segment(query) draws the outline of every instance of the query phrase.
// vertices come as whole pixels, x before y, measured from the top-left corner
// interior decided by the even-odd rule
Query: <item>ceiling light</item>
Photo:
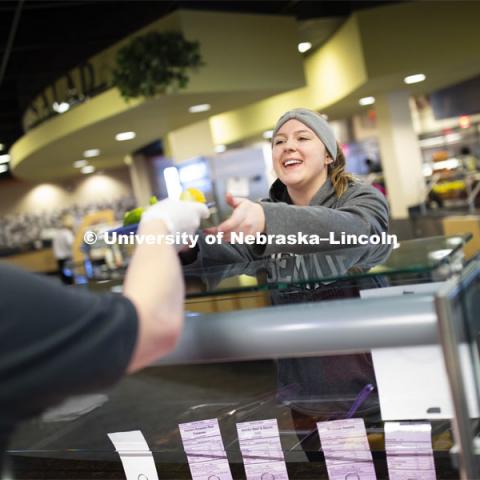
[[[0,144],[0,151],[4,149],[5,145],[1,143]]]
[[[264,132],[263,133],[263,138],[264,138],[268,140],[270,140],[272,138],[273,134],[273,130],[269,130]]]
[[[298,50],[300,53],[304,53],[311,49],[312,45],[310,42],[302,42],[298,44]]]
[[[198,113],[208,111],[211,109],[211,105],[209,104],[198,104],[200,105],[196,105],[189,107],[189,112],[192,113]]]
[[[4,164],[10,162],[10,155],[6,154],[2,155],[0,155],[0,164]]]
[[[7,165],[0,165],[0,174],[3,173],[7,172],[8,170],[8,169]]]
[[[94,172],[95,171],[95,167],[91,165],[88,165],[81,168],[81,173],[84,174],[89,174]]]
[[[89,158],[95,157],[99,155],[100,154],[100,150],[98,149],[89,149],[85,151],[84,150],[83,155],[84,157]]]
[[[368,97],[364,97],[359,100],[359,104],[363,106],[370,105],[375,103],[375,98],[372,96],[366,96]]]
[[[226,146],[224,145],[216,145],[214,149],[216,153],[222,153],[226,151]]]
[[[420,73],[421,74],[416,74],[408,76],[404,78],[404,82],[407,84],[412,84],[421,82],[425,80],[426,78],[426,76],[425,75]]]
[[[73,166],[76,168],[81,168],[86,166],[87,164],[88,166],[88,161],[84,159],[73,162]]]
[[[69,110],[70,106],[70,104],[66,102],[62,102],[58,103],[59,102],[54,102],[52,106],[53,110],[57,112],[58,113],[63,113]]]
[[[130,140],[136,137],[136,133],[132,131],[128,131],[124,132],[121,132],[115,135],[115,139],[118,141],[123,141]]]

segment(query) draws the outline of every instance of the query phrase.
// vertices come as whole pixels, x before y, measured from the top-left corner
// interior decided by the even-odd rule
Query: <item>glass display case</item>
[[[477,428],[478,390],[475,378],[479,359],[474,356],[479,308],[478,265],[474,262],[465,270],[461,252],[468,235],[404,241],[394,250],[367,247],[330,250],[303,256],[280,256],[247,263],[190,265],[183,268],[187,289],[185,328],[175,351],[132,376],[126,377],[113,389],[93,395],[73,398],[18,427],[8,450],[12,479],[206,479],[350,479],[395,478],[399,479],[466,478],[474,472],[472,440]],[[89,287],[99,291],[119,291],[121,282],[116,278],[90,282]],[[458,337],[446,331],[458,324],[465,325]],[[458,346],[466,337],[465,330],[470,335],[465,355]],[[460,301],[454,316],[448,308],[453,298]],[[466,275],[477,275],[476,281],[464,281]],[[462,371],[462,382],[458,384],[458,371]],[[110,437],[118,432],[132,432]]]

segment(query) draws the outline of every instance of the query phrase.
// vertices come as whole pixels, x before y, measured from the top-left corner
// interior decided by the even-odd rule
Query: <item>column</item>
[[[409,100],[409,91],[398,91],[376,96],[376,102],[377,124],[382,165],[390,204],[392,218],[397,219],[408,218],[408,207],[422,203],[425,198],[425,181],[422,169],[422,157],[417,136],[413,128]]]
[[[170,157],[176,164],[200,156],[206,156],[214,154],[215,148],[212,137],[209,120],[207,119],[200,122],[195,123],[171,132],[167,135],[165,144],[166,146],[166,156]]]

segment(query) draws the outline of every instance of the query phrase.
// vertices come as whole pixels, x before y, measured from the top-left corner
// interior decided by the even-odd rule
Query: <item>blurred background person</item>
[[[63,283],[69,285],[73,284],[73,276],[68,263],[72,261],[73,255],[72,249],[74,240],[73,225],[73,217],[70,215],[65,215],[62,219],[62,224],[61,228],[57,230],[53,239],[52,244],[53,254],[57,262],[59,275]]]
[[[381,162],[375,161],[367,156],[364,161],[367,168],[368,174],[367,181],[375,188],[380,191],[383,195],[387,195],[383,173],[382,169]]]
[[[479,166],[479,160],[472,154],[471,149],[467,146],[463,146],[460,151],[460,157],[462,164],[463,168],[468,172],[476,172]]]

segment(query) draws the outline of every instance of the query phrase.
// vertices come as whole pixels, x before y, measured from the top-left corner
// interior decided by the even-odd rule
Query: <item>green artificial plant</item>
[[[127,45],[119,49],[116,55],[116,66],[113,72],[113,83],[120,91],[123,98],[128,99],[138,97],[152,97],[159,93],[163,93],[167,87],[180,88],[185,88],[189,81],[188,70],[197,68],[203,65],[198,42],[187,41],[180,32],[151,32],[144,35],[133,38]]]

